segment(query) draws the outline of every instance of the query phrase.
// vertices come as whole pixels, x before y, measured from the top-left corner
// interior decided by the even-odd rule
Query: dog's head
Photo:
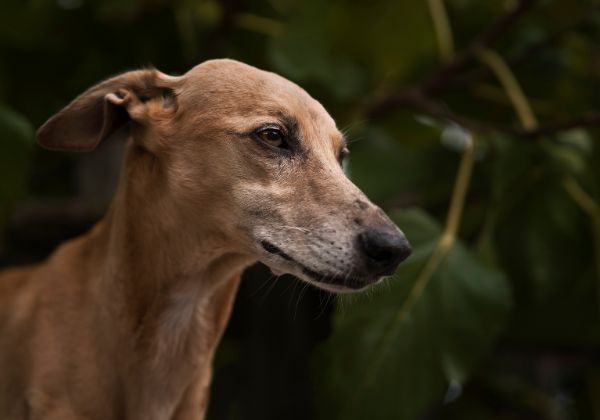
[[[133,144],[140,156],[146,156],[168,187],[168,197],[191,230],[196,229],[194,221],[202,220],[197,233],[205,232],[207,227],[236,245],[238,252],[249,254],[266,264],[276,273],[290,273],[321,288],[337,292],[361,289],[394,272],[400,262],[410,254],[410,247],[402,232],[344,174],[341,163],[348,152],[343,136],[325,109],[297,85],[277,75],[231,60],[212,60],[199,65],[180,77],[167,76],[155,70],[129,72],[106,81],[90,89],[53,117],[38,132],[38,142],[48,148],[64,150],[90,150],[126,122],[131,121]]]

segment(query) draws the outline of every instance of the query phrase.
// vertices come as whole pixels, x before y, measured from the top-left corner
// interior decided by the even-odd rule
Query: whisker
[[[307,290],[310,286],[310,284],[306,283],[304,283],[304,285],[301,289],[295,306],[293,318],[295,320],[297,315],[298,309],[300,305],[300,302]]]
[[[253,298],[260,292],[264,290],[269,283],[275,276],[271,273],[268,278],[260,283],[256,289],[249,293],[248,297]]]
[[[357,128],[359,129],[363,127],[368,123],[368,119],[362,118],[364,119],[358,119],[351,122],[345,125],[341,128],[339,129],[342,134],[346,140],[351,131],[352,130],[356,130]]]
[[[260,306],[264,305],[265,302],[268,296],[274,288],[280,276],[272,275],[271,274],[268,281],[272,283],[271,284],[263,295],[259,303]],[[270,281],[273,280],[272,282]]]
[[[290,288],[291,286],[291,290],[288,304],[288,308],[291,309],[292,301],[292,300],[295,295],[297,286],[298,286],[299,282],[299,280],[295,278],[290,283],[286,289],[285,292],[287,292]]]
[[[365,136],[358,136],[347,140],[347,142],[346,142],[348,145],[353,144],[360,141],[366,140],[368,138]]]
[[[319,289],[319,308],[320,310],[318,314],[313,319],[313,320],[317,320],[318,319],[325,314],[325,312],[328,307],[331,300],[335,295],[334,294],[324,290]],[[322,299],[323,295],[325,295],[325,300]]]

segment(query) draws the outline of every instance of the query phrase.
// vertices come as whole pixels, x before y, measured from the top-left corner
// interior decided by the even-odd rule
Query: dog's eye
[[[350,153],[349,149],[346,147],[344,147],[340,150],[338,158],[340,164],[344,164],[343,163],[345,159]]]
[[[256,133],[257,137],[264,142],[272,146],[280,148],[286,148],[287,146],[284,135],[280,129],[274,128],[268,128],[261,130]]]

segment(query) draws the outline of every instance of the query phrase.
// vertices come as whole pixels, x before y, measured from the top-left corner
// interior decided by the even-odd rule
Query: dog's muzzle
[[[279,257],[300,269],[303,275],[318,283],[342,287],[347,289],[358,290],[376,282],[384,276],[393,274],[400,263],[406,259],[411,253],[411,247],[405,236],[397,230],[368,229],[357,235],[355,242],[356,255],[356,263],[343,275],[334,275],[312,269],[304,263],[295,259],[279,247],[266,240],[259,241],[262,248],[268,253]]]

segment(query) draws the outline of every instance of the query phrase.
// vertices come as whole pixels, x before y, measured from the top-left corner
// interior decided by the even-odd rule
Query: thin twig
[[[364,366],[362,379],[355,389],[354,397],[348,399],[348,403],[344,408],[342,418],[346,418],[348,413],[360,400],[359,395],[373,383],[389,351],[394,347],[389,343],[395,333],[419,300],[433,277],[455,243],[468,187],[470,183],[474,161],[475,140],[470,136],[462,155],[449,207],[447,220],[443,231],[437,242],[433,251],[425,263],[410,291],[406,299],[387,325],[376,346],[377,354],[370,358],[369,364]]]
[[[541,125],[535,130],[517,129],[511,129],[506,131],[507,133],[522,137],[535,138],[546,136],[579,128],[587,128],[600,127],[600,112],[589,112],[591,113],[569,120],[561,121],[554,123],[548,123]]]
[[[573,177],[569,176],[563,179],[563,185],[565,189],[582,210],[586,213],[592,218],[600,218],[600,206],[592,197],[588,195],[585,191],[577,182]]]
[[[437,120],[456,123],[476,133],[485,133],[496,132],[531,140],[578,128],[587,128],[600,127],[600,112],[591,112],[585,115],[568,120],[545,123],[533,129],[528,129],[521,127],[480,120],[455,114],[438,101],[425,96],[417,89],[410,89],[396,95],[387,97],[385,102],[380,102],[372,107],[368,116],[374,118],[385,115],[393,109],[406,109],[425,114]]]
[[[520,127],[479,120],[473,118],[457,115],[452,112],[439,101],[431,97],[453,86],[459,81],[459,72],[474,60],[481,56],[488,47],[494,43],[517,22],[519,18],[536,4],[537,0],[520,0],[517,5],[499,18],[486,30],[479,34],[464,51],[460,52],[439,71],[424,82],[414,87],[392,93],[376,102],[367,109],[366,113],[369,118],[377,118],[385,115],[391,111],[399,109],[409,109],[426,114],[438,120],[454,122],[476,133],[497,132],[529,139],[534,139],[577,128],[588,128],[600,126],[600,112],[594,112],[569,120],[535,125],[530,117],[524,127]],[[505,78],[500,80],[504,85],[514,83],[514,75],[511,82]],[[440,44],[440,51],[444,48]],[[509,91],[515,92],[514,88]]]
[[[494,51],[489,49],[485,49],[479,52],[479,59],[488,66],[493,72],[504,89],[521,121],[523,128],[528,131],[532,131],[538,129],[538,122],[528,101],[521,87],[512,71],[502,57]]]
[[[428,4],[434,27],[438,45],[440,56],[443,62],[450,62],[455,54],[453,36],[451,28],[443,0],[428,0]]]
[[[559,29],[532,43],[528,46],[518,51],[516,51],[511,55],[507,55],[505,59],[510,68],[516,68],[522,65],[533,57],[537,55],[546,48],[558,43],[565,36],[581,29],[592,20],[592,18],[598,16],[598,8],[590,7],[586,12],[582,13],[582,19],[574,24],[569,25]],[[458,74],[447,82],[444,86],[440,86],[436,93],[437,95],[450,91],[460,90],[479,82],[491,75],[490,69],[483,67],[474,69],[466,74]]]
[[[422,84],[422,91],[426,94],[430,95],[435,93],[441,88],[446,85],[448,80],[452,78],[476,59],[480,51],[492,45],[500,39],[507,31],[511,29],[514,25],[538,0],[519,0],[515,7],[509,10],[473,39],[470,45],[464,50],[456,55],[452,61],[451,61],[438,72]]]
[[[507,95],[510,99],[514,109],[525,129],[538,129],[538,123],[526,97],[523,92],[516,78],[509,67],[499,54],[489,51],[484,51],[481,59],[490,66],[504,88]],[[588,216],[591,223],[595,252],[594,259],[596,264],[597,286],[597,297],[600,309],[600,205],[590,196],[585,191],[572,176],[565,176],[563,180],[563,187],[573,200]]]
[[[562,183],[563,187],[575,203],[586,213],[590,220],[592,231],[592,237],[594,245],[594,253],[595,267],[597,279],[597,297],[598,307],[600,310],[600,204],[593,199],[579,184],[573,176],[565,176]]]

